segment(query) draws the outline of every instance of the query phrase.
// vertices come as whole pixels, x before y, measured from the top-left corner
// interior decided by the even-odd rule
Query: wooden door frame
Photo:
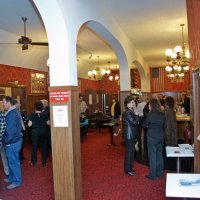
[[[197,142],[197,137],[200,133],[200,113],[199,109],[200,105],[200,67],[196,67],[194,70],[193,68],[192,77],[193,90],[192,97],[192,117],[194,137],[194,173],[200,173],[200,143],[198,140]]]

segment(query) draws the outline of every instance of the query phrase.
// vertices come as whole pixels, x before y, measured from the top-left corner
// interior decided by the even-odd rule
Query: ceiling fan
[[[22,17],[22,19],[24,26],[24,35],[22,36],[18,39],[18,43],[0,43],[1,44],[21,44],[22,46],[22,50],[26,50],[28,49],[28,45],[35,45],[44,46],[48,46],[48,43],[46,42],[32,42],[32,38],[31,40],[30,38],[26,36],[26,25],[27,17]]]

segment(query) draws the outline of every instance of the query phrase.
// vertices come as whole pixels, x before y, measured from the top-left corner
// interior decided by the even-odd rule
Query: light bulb
[[[106,74],[108,74],[108,75],[112,72],[109,70],[110,69],[106,70]]]
[[[171,72],[172,71],[172,67],[168,66],[166,66],[165,69],[167,72]]]
[[[174,66],[173,67],[174,70],[178,70],[178,66],[176,65]]]
[[[182,47],[178,45],[178,46],[175,47],[174,50],[177,54],[178,53],[182,52]]]
[[[118,80],[119,78],[119,76],[117,74],[115,77],[115,80]]]
[[[167,56],[171,56],[172,54],[172,50],[170,49],[166,49],[165,54]]]
[[[177,56],[177,55],[174,51],[171,56],[171,58],[175,59]]]
[[[185,54],[186,58],[190,58],[190,52],[188,51],[187,50]]]
[[[97,71],[96,70],[92,70],[92,74],[95,75],[97,74]]]
[[[182,69],[182,67],[180,66],[178,66],[177,70],[180,72]]]
[[[88,76],[91,76],[92,75],[92,71],[88,71]]]
[[[183,69],[184,71],[188,71],[189,70],[189,66],[184,66]]]
[[[102,69],[101,72],[102,75],[105,75],[106,74],[106,70],[104,69]]]
[[[176,76],[173,74],[169,74],[168,77],[173,78]]]
[[[109,80],[112,81],[113,80],[113,76],[109,76]]]
[[[180,73],[179,76],[180,77],[184,77],[184,73]]]

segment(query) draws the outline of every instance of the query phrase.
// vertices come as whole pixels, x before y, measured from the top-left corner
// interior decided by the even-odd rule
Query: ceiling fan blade
[[[48,46],[48,42],[32,42],[29,44],[33,45],[46,46]]]
[[[19,44],[17,43],[12,43],[0,42],[0,44],[4,45],[15,44]]]

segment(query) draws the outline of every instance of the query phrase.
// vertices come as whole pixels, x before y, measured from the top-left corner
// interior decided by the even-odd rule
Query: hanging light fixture
[[[109,67],[109,69],[100,69],[99,62],[99,57],[101,56],[97,56],[98,60],[98,67],[96,69],[88,71],[89,80],[90,79],[97,80],[101,80],[105,74],[105,76],[107,76],[111,73],[110,66],[110,61],[108,61]]]
[[[165,50],[166,60],[168,62],[168,66],[165,67],[165,69],[169,78],[173,81],[175,82],[179,80],[179,79],[183,79],[185,74],[183,74],[189,70],[190,54],[188,50],[186,52],[186,44],[184,41],[184,39],[183,28],[185,24],[181,24],[180,26],[182,27],[182,46],[176,46],[173,51],[170,49]]]
[[[98,62],[98,66],[93,70],[88,71],[89,80],[90,79],[97,80],[101,80],[103,76],[101,69],[100,71],[99,61],[99,57],[101,56],[97,56]]]

